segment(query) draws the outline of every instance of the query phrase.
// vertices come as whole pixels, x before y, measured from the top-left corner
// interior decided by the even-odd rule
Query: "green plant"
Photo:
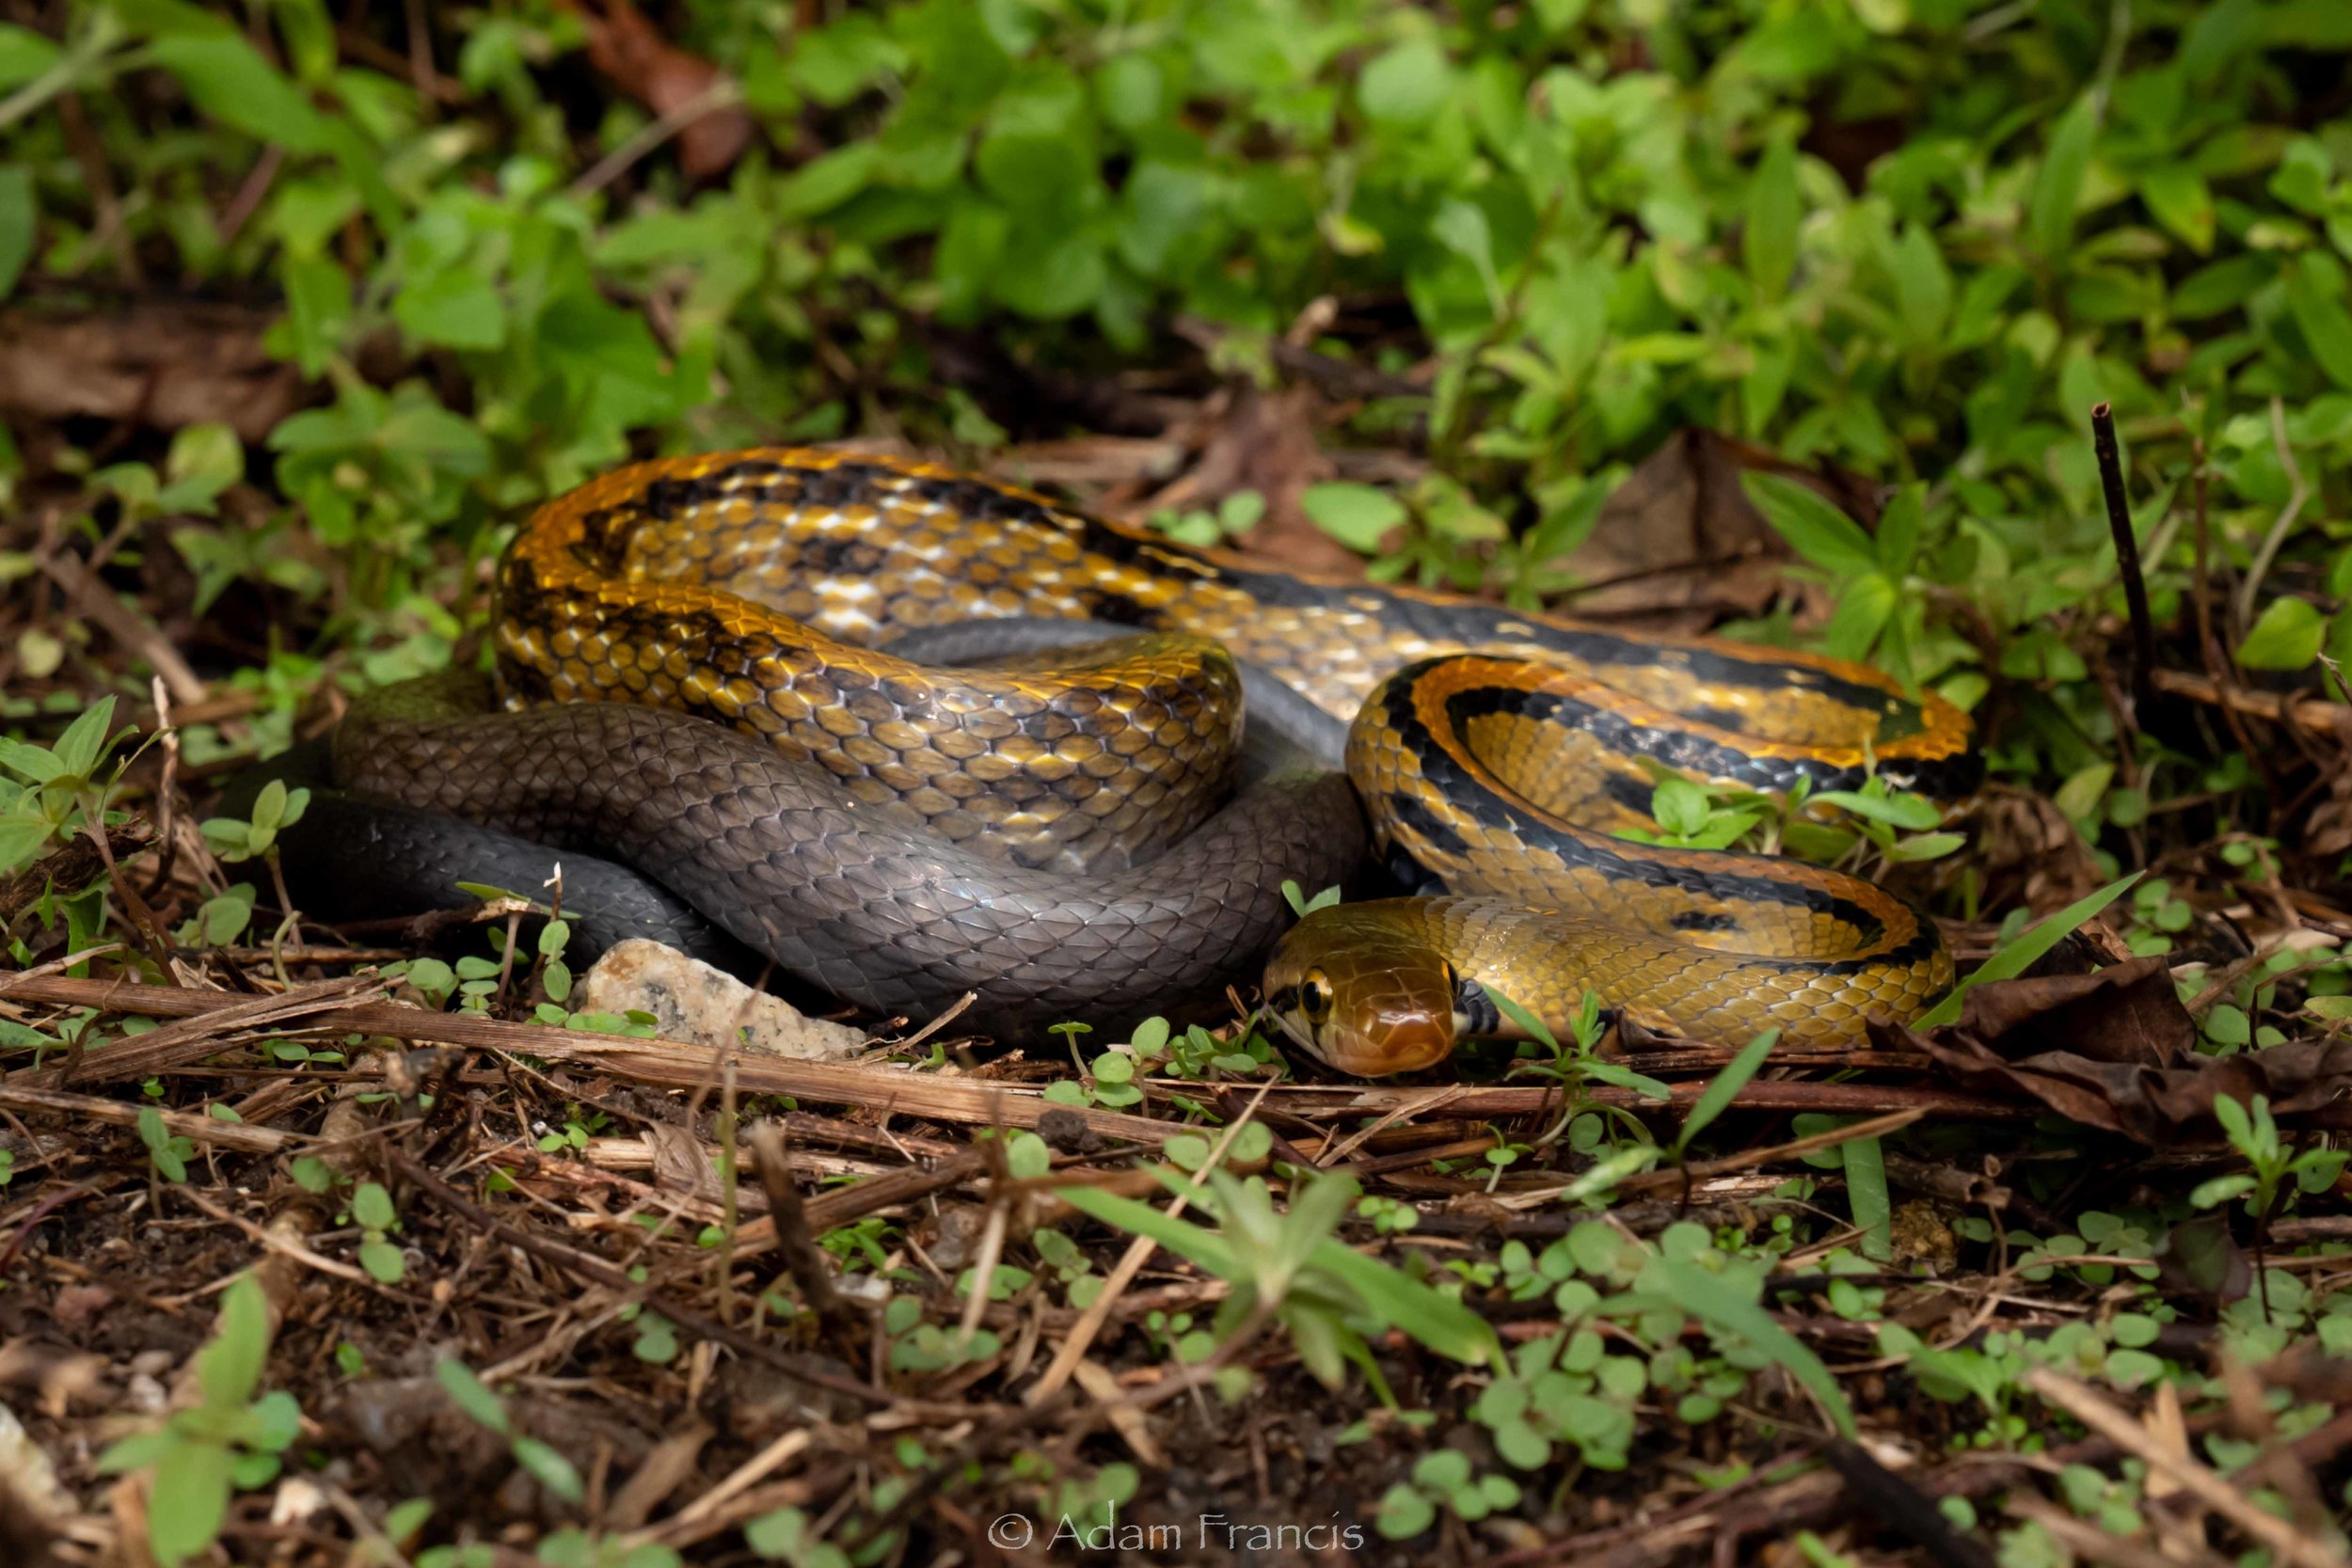
[[[1110,1047],[1081,1067],[1082,1080],[1060,1079],[1047,1085],[1043,1097],[1057,1103],[1080,1106],[1092,1104],[1119,1110],[1136,1105],[1144,1100],[1144,1089],[1134,1081],[1139,1070],[1168,1049],[1169,1027],[1165,1018],[1152,1017],[1137,1024],[1129,1042]],[[1067,1025],[1074,1057],[1077,1025]]]
[[[201,826],[205,839],[223,862],[233,863],[258,857],[275,860],[278,832],[301,821],[311,794],[307,787],[289,789],[282,780],[272,779],[257,793],[247,819],[223,818],[209,819]]]
[[[1306,1368],[1327,1386],[1338,1386],[1350,1362],[1361,1370],[1385,1404],[1394,1404],[1364,1343],[1365,1331],[1397,1327],[1438,1353],[1474,1366],[1500,1355],[1491,1329],[1473,1313],[1393,1268],[1355,1253],[1331,1238],[1358,1194],[1356,1181],[1345,1175],[1326,1174],[1295,1182],[1289,1211],[1277,1212],[1265,1184],[1257,1179],[1239,1180],[1219,1169],[1208,1171],[1206,1190],[1169,1178],[1169,1184],[1213,1212],[1221,1223],[1215,1232],[1126,1197],[1091,1188],[1061,1189],[1063,1198],[1088,1215],[1157,1243],[1232,1286],[1217,1315],[1216,1338],[1230,1351],[1270,1322],[1286,1328]]]
[[[2007,940],[1974,972],[1962,979],[1955,989],[1918,1020],[1915,1027],[1926,1028],[1955,1022],[1960,1017],[1964,994],[1979,983],[2016,977],[2052,948],[2137,883],[2144,873],[2135,873],[2104,887]]]
[[[1254,490],[1237,490],[1225,497],[1214,510],[1192,510],[1181,514],[1165,510],[1152,515],[1151,525],[1180,543],[1197,546],[1225,546],[1256,526],[1265,514],[1265,499]]]
[[[787,1562],[790,1568],[850,1568],[850,1559],[841,1549],[824,1541],[801,1509],[787,1507],[759,1515],[745,1524],[743,1532],[746,1544],[763,1560]]]
[[[173,1568],[209,1549],[217,1539],[232,1493],[264,1486],[280,1473],[281,1456],[300,1432],[301,1413],[293,1396],[280,1391],[258,1395],[266,1370],[270,1345],[269,1310],[259,1281],[245,1275],[224,1292],[215,1331],[195,1358],[198,1403],[172,1414],[157,1431],[118,1441],[98,1457],[101,1473],[153,1472],[147,1504],[149,1549],[164,1568]]]
[[[436,1381],[457,1407],[477,1423],[506,1440],[516,1464],[556,1498],[577,1505],[585,1494],[579,1472],[562,1453],[540,1439],[516,1432],[502,1402],[462,1362],[444,1356],[435,1363]]]
[[[1442,1503],[1466,1523],[1474,1523],[1493,1513],[1516,1507],[1521,1499],[1520,1487],[1508,1477],[1497,1474],[1475,1476],[1470,1456],[1454,1449],[1438,1449],[1422,1456],[1413,1466],[1410,1482],[1395,1482],[1381,1497],[1375,1524],[1384,1537],[1396,1541],[1419,1535],[1434,1522],[1436,1505]]]
[[[1558,1139],[1592,1103],[1583,1090],[1592,1082],[1631,1090],[1661,1101],[1673,1098],[1669,1085],[1602,1056],[1598,1051],[1611,1027],[1597,994],[1587,990],[1570,1024],[1571,1045],[1564,1047],[1545,1022],[1516,1001],[1489,989],[1489,994],[1500,1011],[1532,1040],[1542,1055],[1514,1061],[1511,1070],[1556,1079],[1565,1090],[1565,1106],[1551,1127],[1535,1141],[1545,1147]],[[1623,1179],[1648,1169],[1658,1153],[1645,1125],[1621,1107],[1601,1105],[1600,1114],[1615,1118],[1629,1135],[1629,1141],[1587,1170],[1563,1196],[1569,1201],[1583,1201],[1603,1196]]]
[[[361,1181],[352,1193],[350,1218],[359,1226],[362,1237],[358,1255],[362,1268],[373,1277],[384,1284],[398,1284],[405,1275],[405,1263],[401,1249],[389,1240],[389,1233],[399,1228],[398,1214],[388,1189],[375,1181]]]
[[[2191,1195],[2191,1203],[2200,1209],[2218,1207],[2239,1197],[2259,1225],[2267,1225],[2291,1180],[2295,1189],[2308,1195],[2329,1191],[2344,1171],[2348,1156],[2345,1150],[2316,1147],[2296,1149],[2283,1140],[2269,1109],[2267,1096],[2256,1095],[2248,1105],[2228,1095],[2218,1095],[2214,1102],[2214,1116],[2231,1145],[2250,1167],[2249,1172],[2214,1178],[2199,1185]]]
[[[132,758],[116,757],[110,769],[104,766],[117,746],[135,730],[112,728],[114,698],[103,697],[73,720],[49,748],[0,735],[0,769],[15,778],[0,777],[0,875],[26,866],[56,841],[81,835],[103,836],[105,829],[126,819],[107,807]],[[63,895],[82,890],[56,890]]]
[[[168,1182],[182,1182],[187,1180],[187,1161],[195,1156],[195,1146],[192,1139],[170,1132],[160,1109],[149,1104],[140,1108],[136,1120],[136,1127],[141,1142],[146,1146],[153,1171]]]

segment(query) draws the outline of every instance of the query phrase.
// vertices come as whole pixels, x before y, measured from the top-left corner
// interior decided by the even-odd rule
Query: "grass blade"
[[[1674,1157],[1678,1160],[1691,1142],[1728,1107],[1740,1090],[1762,1066],[1781,1034],[1776,1027],[1758,1035],[1727,1064],[1707,1086],[1687,1117],[1674,1145]]]
[[[1994,952],[1981,966],[1917,1021],[1915,1027],[1931,1027],[1954,1022],[1959,1017],[1964,993],[1978,984],[2017,976],[2061,941],[2141,879],[2145,872],[2135,872],[2087,896],[2023,932]]]
[[[1891,1257],[1891,1205],[1880,1139],[1870,1137],[1855,1139],[1841,1146],[1842,1158],[1853,1224],[1863,1231],[1862,1251],[1868,1257],[1882,1261]]]
[[[1715,1329],[1737,1335],[1787,1369],[1814,1399],[1838,1433],[1851,1440],[1858,1434],[1854,1414],[1834,1377],[1818,1356],[1773,1321],[1761,1307],[1735,1292],[1721,1276],[1691,1263],[1655,1256],[1643,1269],[1642,1281],[1652,1289],[1630,1291],[1604,1304],[1602,1309],[1613,1316],[1664,1306],[1697,1318]]]

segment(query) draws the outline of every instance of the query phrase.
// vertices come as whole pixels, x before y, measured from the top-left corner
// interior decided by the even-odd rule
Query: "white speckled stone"
[[[785,1001],[755,990],[723,971],[649,940],[629,940],[610,948],[580,981],[569,1005],[580,1011],[644,1012],[654,1016],[660,1037],[718,1047],[737,1045],[753,1052],[803,1060],[840,1060],[858,1054],[866,1041],[864,1032],[847,1025],[807,1018]]]

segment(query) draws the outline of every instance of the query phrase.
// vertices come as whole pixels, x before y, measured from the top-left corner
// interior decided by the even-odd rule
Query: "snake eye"
[[[1329,1015],[1333,1003],[1333,991],[1326,976],[1319,971],[1308,973],[1299,983],[1298,994],[1303,1013],[1311,1022],[1319,1022]]]

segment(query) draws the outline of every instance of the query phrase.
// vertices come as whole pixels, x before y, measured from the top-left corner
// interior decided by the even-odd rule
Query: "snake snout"
[[[1404,937],[1366,913],[1366,907],[1341,905],[1312,911],[1281,941],[1268,963],[1263,986],[1269,1010],[1286,1035],[1302,1049],[1336,1071],[1359,1076],[1382,1076],[1422,1070],[1450,1057],[1456,1042],[1453,973],[1442,953]]]

